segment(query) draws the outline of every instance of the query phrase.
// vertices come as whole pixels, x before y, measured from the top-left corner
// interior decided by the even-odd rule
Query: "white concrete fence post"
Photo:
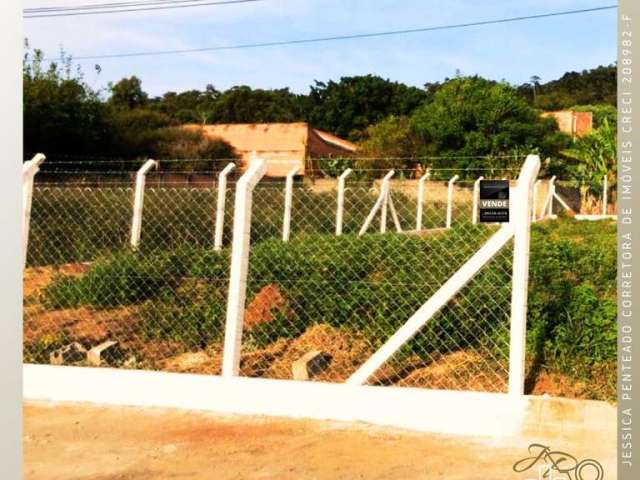
[[[450,229],[452,224],[453,208],[453,199],[454,183],[459,179],[459,175],[456,175],[450,179],[448,183],[447,207],[446,218],[446,229]]]
[[[473,191],[472,217],[472,224],[478,224],[478,206],[480,191],[480,183],[485,177],[481,176],[474,182]]]
[[[229,163],[219,174],[218,178],[217,193],[216,220],[215,218],[214,249],[214,250],[218,251],[222,248],[224,225],[225,208],[226,200],[227,177],[230,172],[235,168],[235,164]]]
[[[423,209],[425,188],[425,183],[430,177],[430,171],[428,168],[426,172],[419,180],[418,185],[417,209],[416,214],[416,231],[420,232],[422,229]]]
[[[514,237],[512,293],[510,331],[509,380],[509,393],[518,396],[523,395],[524,387],[525,357],[530,234],[533,185],[538,175],[541,163],[538,155],[529,155],[524,164],[516,185],[512,190],[515,194],[512,201],[515,207],[509,223],[504,223],[496,233],[441,286],[379,349],[347,379],[346,384],[363,385],[373,376],[376,371],[400,349],[454,297],[510,240]]]
[[[132,222],[130,244],[133,249],[137,249],[139,247],[141,232],[142,217],[144,204],[144,198],[146,179],[146,174],[153,168],[158,168],[158,161],[152,160],[147,160],[143,166],[137,171],[136,178]]]
[[[509,366],[509,394],[519,396],[524,394],[527,314],[530,245],[530,235],[533,186],[537,178],[541,163],[538,155],[529,155],[526,159],[515,189],[515,206],[511,220],[514,230],[512,287],[510,333]]]
[[[23,264],[25,268],[26,263],[28,244],[30,226],[31,210],[33,194],[34,178],[38,171],[40,166],[46,159],[45,155],[38,153],[30,160],[23,163],[23,209],[22,232]]]
[[[344,203],[344,199],[345,183],[346,179],[352,172],[352,168],[348,168],[339,176],[338,183],[337,201],[336,224],[336,235],[339,236],[342,234],[343,221]]]
[[[537,218],[537,202],[538,196],[539,186],[542,180],[538,179],[534,184],[533,190],[532,209],[532,222],[535,222]]]
[[[603,215],[607,215],[608,211],[608,179],[606,174],[603,178],[603,209],[602,213]]]
[[[539,218],[542,219],[552,214],[552,206],[554,194],[554,183],[556,178],[554,175],[548,182],[548,190],[546,198],[544,203],[541,209],[541,212]]]
[[[282,239],[284,242],[288,242],[290,237],[291,209],[292,211],[293,183],[294,177],[298,172],[300,168],[296,167],[288,173],[286,177],[285,188],[285,200],[284,207],[283,224]]]
[[[556,194],[555,191],[556,190],[555,186],[556,176],[553,176],[550,181],[549,184],[549,191],[550,193],[549,198],[548,211],[548,215],[550,218],[553,214],[553,199]]]
[[[389,185],[390,178],[395,174],[395,170],[390,170],[382,180],[381,185],[380,193],[372,209],[366,219],[359,232],[359,236],[362,236],[367,230],[374,218],[376,214],[381,208],[384,202],[388,201],[388,195],[390,190]],[[386,228],[386,211],[384,211],[384,217],[385,230]],[[382,229],[382,221],[381,223],[381,231]]]
[[[245,304],[250,246],[250,238],[253,189],[266,173],[266,165],[263,159],[253,158],[248,169],[237,182],[236,187],[234,211],[231,259],[225,334],[222,371],[223,377],[233,377],[238,375],[239,371]]]
[[[390,188],[389,184],[391,176],[388,173],[384,178],[381,185],[382,204],[381,208],[380,229],[380,233],[386,233],[387,216],[387,212],[389,200],[389,196]]]
[[[393,202],[393,198],[391,197],[390,190],[388,190],[387,193],[387,198],[388,204],[396,230],[396,232],[401,233],[402,233],[402,228],[400,224],[399,217],[396,211],[395,206]]]

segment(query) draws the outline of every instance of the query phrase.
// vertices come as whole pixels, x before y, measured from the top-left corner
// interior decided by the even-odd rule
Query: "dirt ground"
[[[220,416],[206,413],[153,409],[75,405],[56,405],[29,401],[24,406],[24,479],[86,480],[245,479],[332,479],[467,479],[510,478],[519,479],[538,478],[534,472],[516,473],[512,470],[513,463],[527,456],[527,446],[533,442],[545,443],[555,449],[566,451],[579,458],[594,458],[604,466],[604,478],[615,478],[615,442],[595,442],[591,439],[530,438],[526,439],[496,440],[424,434],[358,424],[249,417]]]

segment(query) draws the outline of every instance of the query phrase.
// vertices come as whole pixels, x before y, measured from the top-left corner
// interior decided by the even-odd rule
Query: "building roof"
[[[355,153],[357,146],[351,142],[338,137],[330,133],[320,130],[316,129],[312,129],[322,140],[328,143],[332,144],[350,151]]]

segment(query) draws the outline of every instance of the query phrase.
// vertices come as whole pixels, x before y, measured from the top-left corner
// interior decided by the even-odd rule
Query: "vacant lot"
[[[594,458],[604,466],[605,478],[615,478],[615,444],[613,436],[595,442],[588,438],[539,438],[496,441],[492,440],[413,433],[358,424],[243,417],[224,417],[201,413],[112,407],[82,406],[55,406],[39,403],[27,403],[24,409],[24,478],[28,480],[78,480],[251,479],[346,479],[440,479],[533,478],[532,472],[516,473],[512,470],[513,463],[527,455],[527,446],[535,441],[566,451],[579,458]]]
[[[252,250],[241,375],[291,379],[291,363],[310,351],[319,350],[330,356],[330,364],[316,380],[344,381],[466,260],[491,233],[490,229],[469,225],[425,237],[390,234],[360,236],[311,235],[285,244],[278,239],[262,240]],[[219,373],[226,308],[228,277],[228,249],[219,253],[203,247],[183,246],[175,249],[132,252],[126,249],[97,258],[92,264],[78,263],[27,268],[25,275],[25,362],[49,363],[51,352],[73,341],[87,348],[106,340],[117,340],[124,354],[107,362],[115,366],[213,374]],[[615,400],[616,311],[615,224],[611,222],[577,222],[568,219],[537,223],[533,229],[528,324],[528,392],[578,398]],[[378,372],[374,383],[438,388],[502,391],[506,384],[510,289],[510,249],[504,251],[386,366]]]

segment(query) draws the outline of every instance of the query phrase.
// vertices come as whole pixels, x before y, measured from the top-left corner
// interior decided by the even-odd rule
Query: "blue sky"
[[[195,88],[202,89],[209,83],[222,90],[239,84],[262,88],[288,87],[295,92],[306,92],[314,80],[324,81],[345,76],[371,73],[416,86],[454,76],[456,71],[520,84],[536,74],[546,81],[557,78],[565,72],[610,64],[616,57],[616,10],[488,26],[396,36],[302,45],[136,58],[103,59],[98,62],[103,70],[98,76],[93,70],[96,61],[79,61],[88,83],[98,89],[125,76],[135,75],[142,79],[144,89],[152,95]],[[149,12],[25,20],[25,33],[32,46],[44,50],[46,56],[56,56],[61,47],[75,56],[239,44],[424,27],[444,24],[468,22],[614,4],[615,0],[446,0],[265,0],[254,3]],[[33,7],[103,3],[96,0],[24,0],[24,7]]]

